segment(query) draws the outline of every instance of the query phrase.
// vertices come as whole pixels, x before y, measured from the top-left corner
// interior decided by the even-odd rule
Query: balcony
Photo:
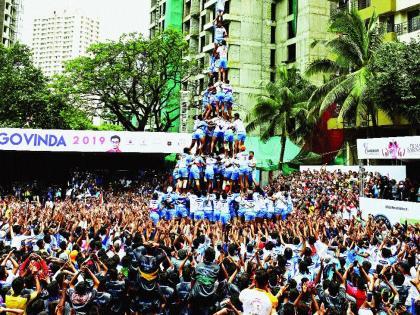
[[[207,0],[204,5],[204,9],[206,9],[210,7],[216,3],[216,0]]]
[[[396,10],[396,0],[357,0],[353,2],[353,5],[356,5],[357,9],[358,9],[360,14],[363,19],[367,19],[371,17],[374,11],[377,15],[380,15],[391,12],[395,12]]]
[[[408,42],[413,38],[419,38],[420,36],[420,16],[418,16],[406,22],[394,25],[394,30],[395,32],[398,36],[399,40],[404,42]]]

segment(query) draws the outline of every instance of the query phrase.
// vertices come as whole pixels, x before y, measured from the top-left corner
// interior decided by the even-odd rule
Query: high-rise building
[[[21,0],[0,0],[0,43],[6,46],[9,46],[14,43],[17,39],[19,30],[20,18],[23,8]]]
[[[323,0],[300,1],[296,0],[275,1],[271,0],[227,0],[225,4],[225,13],[223,17],[228,36],[229,53],[228,58],[228,78],[235,91],[235,109],[245,115],[255,103],[257,97],[263,93],[265,83],[275,80],[276,70],[280,64],[285,64],[290,67],[295,66],[302,70],[310,61],[325,55],[325,49],[320,46],[312,47],[312,43],[317,40],[323,40],[331,36],[328,32],[328,21],[330,17],[331,2]],[[215,12],[216,0],[183,0],[183,30],[192,52],[192,58],[196,58],[203,71],[195,77],[196,81],[190,91],[194,102],[198,103],[200,99],[199,95],[207,86],[208,79],[206,74],[210,58],[210,54],[214,46],[213,22],[216,17]],[[193,107],[192,112],[198,112]]]
[[[42,69],[45,74],[49,76],[62,72],[64,66],[64,62],[79,56],[86,55],[88,47],[99,40],[99,21],[90,17],[84,15],[76,10],[63,10],[61,11],[55,11],[50,15],[44,17],[36,18],[33,24],[33,31],[32,46],[35,65]]]

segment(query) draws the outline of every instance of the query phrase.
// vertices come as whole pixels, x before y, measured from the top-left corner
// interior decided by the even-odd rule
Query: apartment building
[[[225,13],[223,17],[228,35],[229,54],[228,61],[228,78],[234,88],[235,100],[234,109],[245,116],[255,103],[258,96],[262,94],[266,83],[275,80],[276,70],[280,64],[286,64],[303,70],[308,63],[312,60],[325,55],[325,49],[321,47],[311,48],[312,41],[324,39],[331,35],[326,32],[332,3],[322,0],[301,1],[295,0],[278,1],[268,0],[227,0],[225,4]],[[215,8],[216,0],[183,0],[183,13],[182,28],[190,47],[191,53],[190,57],[198,60],[202,72],[195,77],[195,82],[188,87],[184,87],[192,96],[192,102],[198,104],[200,100],[200,94],[207,86],[208,78],[206,74],[209,64],[210,54],[214,46],[213,23],[215,17]],[[199,111],[198,107],[192,109],[189,117]]]
[[[22,0],[0,0],[0,43],[7,47],[11,45],[16,42],[18,35],[19,31],[20,19],[23,9]]]
[[[348,6],[353,5],[358,9],[362,18],[367,19],[371,17],[374,12],[379,16],[379,22],[384,26],[385,34],[385,40],[388,41],[398,40],[404,42],[408,42],[413,39],[420,39],[420,0],[343,0]]]
[[[34,60],[34,64],[41,69],[48,76],[52,76],[59,73],[63,70],[65,62],[76,57],[86,55],[88,47],[99,40],[99,21],[83,14],[77,10],[63,10],[53,12],[48,16],[36,18],[33,23],[33,30],[32,47]]]

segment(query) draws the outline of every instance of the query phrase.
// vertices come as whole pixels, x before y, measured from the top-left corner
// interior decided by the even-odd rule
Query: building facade
[[[0,43],[7,47],[11,45],[17,41],[19,31],[20,19],[23,9],[22,0],[0,0]]]
[[[62,10],[64,11],[55,11],[50,15],[44,17],[36,18],[33,24],[33,30],[32,47],[34,60],[34,64],[41,69],[48,77],[63,71],[65,61],[71,60],[76,57],[86,55],[88,47],[99,40],[99,21],[90,17],[84,15],[78,11]]]
[[[352,4],[356,6],[362,18],[367,19],[375,12],[379,17],[379,22],[383,24],[385,29],[385,40],[397,40],[404,42],[408,42],[412,39],[420,39],[420,0],[353,0]]]
[[[275,80],[277,67],[281,64],[286,64],[290,67],[295,66],[302,70],[312,60],[324,56],[325,52],[321,46],[312,48],[311,44],[316,40],[322,40],[328,38],[327,26],[330,15],[331,3],[323,0],[314,0],[310,1],[298,0],[277,1],[271,0],[226,0],[225,7],[224,21],[228,36],[229,54],[228,61],[228,78],[234,89],[235,100],[234,109],[245,116],[255,103],[258,96],[264,92],[264,87],[267,82]],[[152,0],[152,5],[150,13],[150,33],[151,37],[158,30],[165,29],[177,19],[181,19],[182,29],[190,49],[190,57],[197,60],[201,71],[187,84],[183,88],[182,98],[183,108],[188,108],[188,113],[181,112],[181,116],[186,121],[181,121],[181,131],[191,131],[193,115],[201,111],[200,103],[200,93],[207,88],[208,79],[207,72],[211,53],[213,49],[213,22],[216,17],[215,12],[216,0]],[[174,13],[171,8],[177,9]]]

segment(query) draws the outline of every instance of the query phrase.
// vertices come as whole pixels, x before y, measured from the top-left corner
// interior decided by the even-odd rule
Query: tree
[[[40,70],[33,65],[29,48],[23,45],[16,44],[8,48],[0,44],[0,115],[1,119],[0,124],[3,127],[33,127],[44,126],[46,122],[44,113],[47,107],[46,100],[47,92],[46,85],[47,81]]]
[[[297,144],[302,145],[309,132],[308,114],[309,114],[307,99],[308,100],[315,88],[312,84],[302,78],[298,70],[281,67],[278,72],[278,80],[273,83],[271,82],[266,85],[266,95],[259,97],[256,104],[247,117],[248,124],[246,128],[248,131],[252,131],[259,127],[261,128],[261,139],[265,142],[271,137],[280,134],[281,144],[281,150],[279,160],[279,167],[283,165],[286,142],[288,137]]]
[[[374,80],[371,81],[368,90],[368,94],[375,105],[383,110],[393,119],[400,117],[404,117],[411,123],[418,126],[420,123],[420,58],[420,41],[412,41],[408,44],[397,42],[391,42],[384,44],[374,55],[373,61],[368,68],[374,75]]]
[[[183,58],[189,48],[181,33],[171,29],[169,29],[147,40],[138,34],[124,35],[117,41],[95,44],[89,48],[89,56],[77,58],[67,63],[64,73],[55,81],[55,88],[66,94],[71,102],[87,109],[93,114],[97,114],[106,120],[118,121],[128,131],[143,131],[148,126],[155,131],[167,131],[179,117],[178,106],[174,100],[179,98],[179,86],[182,81],[187,79],[190,74],[194,63]]]
[[[357,10],[354,8],[349,12],[340,10],[333,16],[329,27],[329,31],[337,35],[335,38],[326,42],[326,46],[330,52],[330,57],[325,59],[319,59],[311,62],[306,71],[306,75],[323,74],[328,74],[329,78],[326,82],[316,89],[310,99],[311,111],[321,116],[328,108],[331,104],[335,103],[340,104],[339,116],[348,119],[354,119],[357,114],[360,118],[369,115],[372,120],[374,126],[376,126],[376,108],[368,99],[366,94],[368,83],[372,82],[373,76],[369,67],[372,57],[379,48],[382,42],[383,32],[377,20],[377,16],[373,14],[366,26],[364,21],[360,16]]]
[[[92,125],[89,119],[83,111],[72,106],[67,103],[57,94],[53,94],[48,85],[48,79],[43,75],[42,71],[34,66],[31,57],[30,49],[26,46],[18,43],[7,48],[0,44],[0,127],[26,128],[89,129]]]

